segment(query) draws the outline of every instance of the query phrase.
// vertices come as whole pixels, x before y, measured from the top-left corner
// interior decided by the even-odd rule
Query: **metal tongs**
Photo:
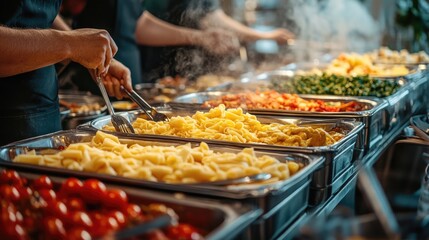
[[[125,92],[131,99],[133,101],[141,108],[150,119],[156,122],[161,121],[166,121],[170,119],[164,114],[159,112],[149,104],[138,94],[133,90],[131,92],[126,89],[122,86],[121,85],[121,90]]]
[[[96,70],[94,71],[95,75],[97,84],[101,92],[106,104],[108,110],[110,115],[111,115],[111,121],[116,131],[124,133],[135,133],[134,129],[130,122],[125,118],[121,115],[115,114],[113,107],[111,104],[109,97],[102,81],[102,77],[98,74]]]

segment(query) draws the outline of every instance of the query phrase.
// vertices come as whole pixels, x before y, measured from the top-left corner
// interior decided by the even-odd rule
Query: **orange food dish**
[[[250,109],[268,109],[279,110],[300,111],[323,112],[352,112],[365,110],[366,106],[355,101],[343,102],[332,102],[320,100],[310,100],[304,99],[295,94],[280,93],[276,91],[265,91],[263,92],[255,92],[232,94],[228,94],[216,99],[207,101],[203,103],[203,107],[207,107],[211,108],[223,104],[228,108],[235,108],[240,107]]]

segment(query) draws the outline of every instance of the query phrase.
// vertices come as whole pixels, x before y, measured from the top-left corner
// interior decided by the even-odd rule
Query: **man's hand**
[[[103,83],[106,89],[108,94],[115,97],[120,100],[127,95],[121,91],[120,86],[122,85],[126,89],[130,91],[132,90],[132,84],[130,70],[120,62],[114,59],[112,59],[110,66],[107,73],[103,78]]]
[[[269,32],[263,33],[265,39],[269,39],[277,41],[277,43],[281,44],[285,44],[289,41],[288,40],[295,38],[295,35],[286,29],[280,28]]]
[[[112,60],[118,49],[114,41],[106,30],[92,29],[76,29],[78,30],[67,31],[66,34],[68,34],[69,38],[65,43],[70,45],[68,49],[71,60],[79,63],[89,69],[97,69],[98,73],[104,76],[109,72],[109,66]]]

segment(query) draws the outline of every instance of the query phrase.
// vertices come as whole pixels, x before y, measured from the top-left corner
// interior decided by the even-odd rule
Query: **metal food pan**
[[[41,166],[19,163],[15,163],[11,161],[15,155],[19,153],[19,146],[27,146],[31,148],[42,147],[56,148],[78,142],[89,142],[95,133],[76,130],[63,131],[43,136],[17,142],[11,144],[0,148],[0,166],[4,166],[33,171],[48,172],[49,174],[75,176],[83,178],[96,177],[104,181],[113,183],[173,192],[180,192],[218,199],[238,200],[243,203],[260,208],[263,212],[266,219],[263,224],[285,225],[277,221],[292,219],[296,216],[303,214],[308,205],[309,187],[313,172],[322,165],[324,161],[323,157],[314,155],[306,155],[295,153],[278,153],[257,151],[256,154],[266,154],[275,157],[280,160],[294,161],[305,165],[305,168],[286,180],[264,185],[231,186],[227,187],[215,186],[208,186],[193,184],[170,184],[159,182],[154,182],[137,179],[94,173],[75,171],[66,169]],[[138,143],[144,145],[155,145],[172,146],[186,143],[187,140],[175,141],[160,139],[142,138],[137,138],[129,136],[120,136],[122,143]],[[223,146],[209,145],[214,151],[223,151],[236,152],[242,149]],[[196,142],[192,144],[196,147]]]
[[[68,103],[74,103],[80,105],[93,104],[97,103],[100,105],[100,109],[97,110],[87,111],[79,113],[73,113],[73,112],[69,114],[70,117],[97,116],[104,113],[105,112],[107,108],[103,99],[99,96],[92,95],[88,95],[83,93],[76,93],[70,94],[60,93],[59,95],[59,99],[64,101]]]
[[[387,76],[383,77],[379,76],[373,76],[373,77],[386,80],[392,80],[400,81],[404,79],[409,82],[410,88],[410,110],[403,110],[413,113],[418,113],[423,110],[424,107],[422,103],[426,102],[428,98],[423,86],[426,81],[421,79],[427,79],[428,73],[427,64],[420,64],[398,63],[391,64],[381,63],[375,63],[382,66],[388,66],[403,65],[409,69],[409,73],[405,75],[401,76]],[[309,70],[315,68],[323,69],[327,67],[327,65],[322,63],[313,63],[306,62],[302,63],[296,63],[290,64],[284,67],[280,68],[280,70],[287,70],[291,71],[304,70]],[[395,125],[397,121],[397,117],[394,115],[401,115],[390,112],[393,114],[392,124]],[[390,97],[387,97],[388,102]],[[402,121],[398,124],[401,125]],[[398,108],[394,109],[398,111]]]
[[[127,187],[111,184],[105,184],[109,188],[123,189],[132,203],[147,205],[153,203],[163,204],[173,209],[179,218],[179,222],[187,223],[191,224],[201,230],[205,239],[231,239],[245,231],[249,231],[249,226],[261,215],[262,211],[254,207],[248,205],[235,202],[223,202],[212,200],[195,198],[184,195],[175,195],[152,191],[146,189]],[[139,237],[134,233],[142,232],[142,228],[154,229],[142,224],[140,224],[123,231],[118,232],[115,236],[119,239],[127,239],[130,237]],[[24,171],[18,171],[20,175],[29,179],[35,179],[41,175],[46,175],[46,172],[36,169],[30,172]],[[48,175],[55,184],[60,184],[65,180],[64,176],[61,177],[53,175]]]
[[[309,100],[318,100],[338,102],[346,102],[355,101],[366,106],[366,110],[355,112],[321,112],[299,111],[268,109],[247,109],[248,112],[255,115],[260,115],[283,116],[303,118],[329,118],[354,119],[364,123],[363,148],[366,152],[378,146],[378,143],[382,140],[384,132],[384,112],[388,105],[386,101],[378,98],[364,97],[354,97],[348,96],[344,97],[328,95],[299,95],[301,98]],[[232,93],[226,92],[198,92],[184,95],[175,99],[170,105],[174,109],[178,109],[182,108],[187,109],[202,109],[201,105],[206,101],[211,100],[218,99],[223,96]]]
[[[385,114],[383,124],[386,132],[390,132],[395,130],[406,122],[407,122],[412,113],[410,87],[413,82],[404,77],[398,77],[396,78],[382,78],[386,81],[395,81],[402,86],[397,92],[389,96],[381,98],[388,103],[385,109]],[[278,70],[264,73],[252,78],[243,78],[240,83],[231,87],[231,90],[236,91],[240,89],[263,90],[271,88],[271,80],[275,78],[280,78],[285,81],[288,86],[290,86],[289,92],[293,93],[296,92],[291,81],[293,76],[295,75],[295,72],[291,70]],[[328,95],[319,95],[323,97]],[[340,98],[344,96],[336,96]]]
[[[269,116],[259,117],[257,118],[263,123],[268,124],[273,122],[286,124],[291,123],[299,125],[323,127],[328,130],[337,127],[343,130],[347,133],[345,137],[333,145],[317,147],[291,147],[276,145],[271,145],[259,143],[240,143],[227,141],[196,138],[183,138],[175,136],[169,136],[149,134],[133,134],[113,133],[122,136],[129,136],[137,138],[148,137],[152,138],[157,141],[163,140],[184,141],[197,143],[203,141],[209,144],[221,145],[230,147],[233,146],[241,148],[246,147],[250,147],[260,151],[269,151],[285,153],[286,152],[292,152],[306,154],[317,154],[326,158],[322,166],[327,167],[313,175],[312,186],[321,187],[325,187],[332,183],[345,167],[352,163],[356,156],[361,155],[362,149],[355,149],[355,146],[359,147],[364,145],[356,142],[363,140],[363,131],[364,124],[360,122],[340,119],[327,119],[317,120],[317,119],[303,120],[289,117]],[[110,123],[110,117],[105,116],[95,120],[85,127],[86,129],[99,130]],[[145,117],[141,111],[126,112],[123,116],[128,118],[132,122],[139,117]],[[168,115],[175,116],[185,114],[189,115],[189,112],[173,112]]]
[[[425,67],[420,68],[421,70],[421,74],[417,75],[417,74],[412,77],[410,81],[410,97],[412,112],[414,115],[423,113],[429,110],[426,103],[429,101],[429,96],[426,91],[429,91],[429,70]]]
[[[69,103],[74,103],[80,105],[91,104],[98,103],[101,107],[99,110],[82,112],[81,113],[69,112],[62,120],[62,125],[63,129],[73,129],[82,124],[88,122],[106,114],[106,110],[107,108],[104,101],[101,97],[93,95],[89,95],[82,93],[59,93],[59,99]]]
[[[327,201],[330,197],[335,195],[341,188],[350,178],[356,174],[356,168],[355,164],[351,164],[353,165],[347,167],[345,171],[341,173],[340,177],[339,177],[330,185],[326,187],[320,188],[310,188],[309,204],[311,207],[320,205],[321,204]]]
[[[276,70],[281,70],[296,71],[300,70],[305,71],[309,71],[313,69],[319,69],[322,71],[327,68],[329,67],[330,63],[322,62],[314,61],[316,62],[303,62],[291,63]],[[421,74],[421,67],[425,66],[424,65],[416,64],[391,64],[379,63],[375,63],[376,66],[391,67],[395,65],[404,65],[409,71],[409,73],[404,75],[398,75],[394,76],[394,75],[389,76],[369,75],[371,77],[384,79],[393,78],[400,78],[404,77],[410,79],[411,79]]]

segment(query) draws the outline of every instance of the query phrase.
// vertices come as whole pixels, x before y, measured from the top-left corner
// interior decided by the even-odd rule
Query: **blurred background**
[[[304,0],[222,0],[222,7],[227,14],[253,28],[263,30],[268,30],[277,27],[284,27],[289,29],[298,36],[294,46],[279,46],[274,41],[260,40],[250,46],[250,59],[262,58],[265,65],[270,65],[266,61],[278,62],[278,52],[284,53],[282,60],[287,61],[291,59],[302,60],[309,60],[317,58],[324,54],[335,54],[344,51],[366,52],[384,45],[397,50],[406,49],[412,52],[423,50],[428,52],[429,4],[427,0]]]

